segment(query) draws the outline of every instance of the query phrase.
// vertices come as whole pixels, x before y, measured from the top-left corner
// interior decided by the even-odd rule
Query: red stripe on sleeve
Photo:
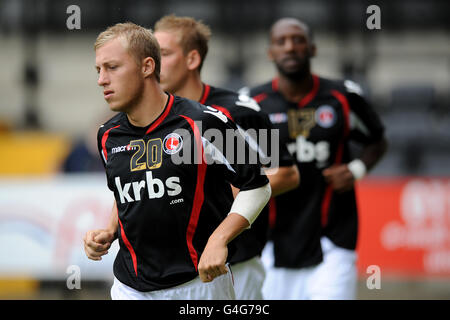
[[[350,106],[348,101],[345,95],[340,92],[336,90],[332,90],[331,93],[340,103],[342,105],[344,117],[345,125],[344,134],[346,137],[349,133],[350,129]]]
[[[335,164],[341,164],[342,162],[344,147],[344,139],[348,136],[350,129],[349,117],[350,111],[350,107],[347,98],[343,94],[336,90],[332,90],[331,93],[340,103],[342,105],[344,117],[344,129],[343,136],[336,151]],[[328,222],[329,208],[331,201],[333,192],[332,185],[327,185],[322,202],[321,211],[321,215],[322,227],[326,226],[327,222]]]
[[[105,161],[105,162],[107,161],[107,157],[106,142],[109,136],[110,131],[113,129],[120,127],[120,125],[118,125],[114,127],[109,129],[103,134],[101,144],[102,142],[102,148]]]
[[[272,197],[269,201],[269,218],[268,216],[269,222],[269,228],[272,229],[274,228],[276,220],[277,211],[276,207],[276,203],[275,198]]]
[[[225,108],[221,106],[215,105],[213,103],[212,107],[220,111],[226,115],[227,117],[233,121],[234,121],[233,118],[228,110],[228,109]]]
[[[259,94],[253,97],[254,100],[258,103],[259,103],[267,98],[268,95],[266,93],[262,93],[260,94]]]
[[[321,211],[322,221],[322,226],[324,226],[328,223],[329,208],[333,192],[333,189],[331,185],[328,185],[326,188],[323,200],[322,201]],[[341,164],[343,155],[344,143],[343,138],[339,144],[336,154],[335,160],[334,164]]]
[[[321,206],[321,223],[322,227],[325,227],[327,224],[328,220],[329,208],[331,201],[333,190],[331,185],[328,185],[325,190]]]
[[[202,142],[201,135],[197,126],[194,121],[190,118],[183,115],[179,115],[186,119],[193,131],[195,139],[197,152],[197,161],[199,162],[197,166],[197,179],[195,192],[193,204],[187,229],[186,234],[186,240],[189,252],[193,263],[196,271],[198,267],[198,255],[193,245],[193,238],[195,233],[199,218],[200,213],[204,200],[204,182],[206,173],[207,165],[205,161],[203,161],[203,146]]]
[[[118,215],[118,221],[120,225],[121,231],[121,237],[126,246],[129,251],[131,255],[134,269],[136,277],[137,277],[137,258],[134,250],[131,244],[126,236],[122,223]]]

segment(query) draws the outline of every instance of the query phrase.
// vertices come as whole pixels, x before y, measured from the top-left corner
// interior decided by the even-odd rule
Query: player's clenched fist
[[[339,165],[333,165],[327,169],[323,170],[323,175],[325,179],[328,183],[332,185],[333,189],[339,192],[343,192],[351,190],[354,186],[355,179],[352,173],[348,168],[347,164],[341,164]]]
[[[225,266],[226,260],[228,253],[228,249],[226,244],[220,244],[210,240],[207,244],[201,256],[198,266],[198,270],[201,281],[206,282],[211,282],[215,278],[228,272],[228,268]]]
[[[114,241],[114,233],[110,231],[102,229],[92,230],[87,232],[83,238],[84,242],[84,246],[85,252],[88,258],[97,261],[102,259],[101,256],[107,254],[112,242]]]

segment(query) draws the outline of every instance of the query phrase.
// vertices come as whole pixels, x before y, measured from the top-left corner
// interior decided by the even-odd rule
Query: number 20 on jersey
[[[147,140],[147,143],[142,139],[130,141],[130,147],[138,148],[131,158],[130,163],[130,171],[136,171],[150,169],[156,169],[160,167],[162,163],[162,139],[158,138]],[[142,161],[144,156],[146,154],[146,161]]]

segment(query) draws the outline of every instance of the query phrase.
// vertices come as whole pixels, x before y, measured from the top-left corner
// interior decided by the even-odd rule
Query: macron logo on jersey
[[[142,180],[140,181],[127,183],[122,186],[121,182],[120,177],[115,177],[115,182],[118,193],[119,193],[120,201],[122,204],[128,202],[141,201],[141,190],[146,188],[149,199],[153,199],[162,198],[167,191],[168,196],[176,196],[181,193],[182,189],[180,182],[180,178],[174,176],[166,179],[164,184],[162,180],[153,177],[152,171],[146,171],[146,180]]]
[[[134,146],[132,147],[129,143],[128,145],[122,146],[114,147],[111,149],[111,153],[113,154],[125,151],[136,150],[136,146]]]

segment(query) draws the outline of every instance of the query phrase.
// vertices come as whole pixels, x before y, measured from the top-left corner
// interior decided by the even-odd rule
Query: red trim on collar
[[[205,103],[209,95],[210,91],[210,86],[206,84],[204,84],[203,93],[201,99],[198,101],[202,104],[206,104]]]
[[[299,107],[301,108],[305,106],[313,100],[313,99],[317,94],[319,87],[320,82],[319,77],[313,74],[312,73],[313,83],[313,87],[310,92],[309,92],[302,98],[298,104]],[[279,90],[279,78],[277,77],[272,79],[272,90],[276,92],[277,91]]]
[[[308,103],[310,103],[317,94],[319,87],[319,85],[320,81],[318,76],[314,75],[312,75],[313,81],[313,87],[309,93],[301,99],[301,100],[298,104],[299,107],[301,108],[305,107]]]
[[[278,91],[278,86],[279,78],[277,77],[273,79],[272,82],[272,90],[274,91]]]
[[[149,128],[146,132],[146,134],[148,134],[152,131],[166,118],[170,111],[173,105],[174,100],[174,96],[170,94],[169,93],[169,98],[166,108],[165,106],[165,110],[159,117]]]

